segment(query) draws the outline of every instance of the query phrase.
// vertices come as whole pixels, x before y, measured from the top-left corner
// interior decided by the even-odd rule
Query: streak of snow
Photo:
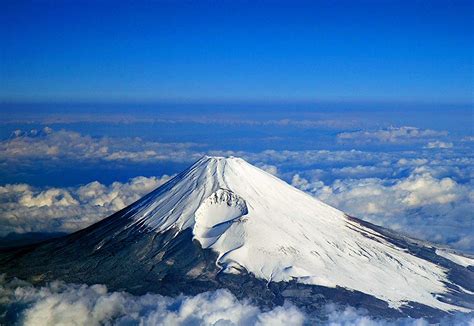
[[[474,266],[474,258],[465,257],[450,251],[443,249],[436,249],[436,254],[449,260],[459,265],[466,267],[470,266]]]

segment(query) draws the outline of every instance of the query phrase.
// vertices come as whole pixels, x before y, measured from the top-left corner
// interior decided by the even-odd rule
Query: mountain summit
[[[474,275],[474,260],[400,235],[349,216],[239,158],[209,157],[205,156],[179,175],[135,203],[94,225],[68,236],[36,245],[0,253],[0,272],[6,272],[8,276],[18,276],[37,283],[59,278],[70,282],[104,283],[114,289],[123,289],[135,293],[153,291],[168,295],[174,295],[182,292],[191,294],[223,287],[230,289],[237,295],[268,306],[281,303],[287,299],[309,310],[315,309],[327,300],[361,306],[384,315],[426,315],[439,316],[452,311],[470,312],[474,307]]]

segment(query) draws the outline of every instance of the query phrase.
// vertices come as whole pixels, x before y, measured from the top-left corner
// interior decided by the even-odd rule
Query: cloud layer
[[[430,148],[417,151],[373,152],[354,150],[302,150],[298,151],[280,150],[267,150],[259,152],[233,151],[210,151],[214,155],[232,155],[242,157],[336,207],[354,216],[430,241],[451,245],[458,249],[474,252],[474,216],[473,197],[474,158],[468,150],[453,151],[442,148]],[[27,184],[13,184],[0,187],[0,224],[2,232],[60,231],[71,232],[91,224],[129,204],[165,181],[168,177],[162,178],[135,178],[126,183],[114,183],[110,187],[96,182],[77,188],[35,188]],[[32,147],[25,150],[26,155],[34,155],[36,149],[43,155],[51,148],[59,148],[56,155],[62,153],[70,158],[82,153],[85,157],[77,157],[78,161],[86,159],[88,152],[94,157],[100,157],[101,148],[110,142],[116,146],[126,146],[117,139],[112,141],[107,138],[97,139],[65,131],[55,132],[48,130],[34,133],[34,137],[20,136],[11,141]],[[142,144],[137,140],[136,146],[128,146],[135,151],[126,150],[108,151],[107,159],[125,160],[142,159],[154,162],[156,153],[146,158],[147,152],[140,152]],[[187,160],[201,155],[187,147],[177,156],[162,153],[162,160]],[[174,147],[163,146],[168,152]],[[18,149],[19,156],[24,152]]]
[[[243,325],[269,326],[304,325],[346,325],[373,326],[380,325],[421,326],[428,325],[427,320],[406,318],[395,320],[385,320],[372,317],[365,311],[348,306],[343,307],[328,303],[318,316],[304,313],[288,302],[271,310],[265,311],[245,301],[238,301],[227,289],[201,293],[195,296],[179,296],[174,298],[153,294],[134,296],[125,292],[110,292],[105,285],[86,285],[72,284],[56,281],[41,287],[35,287],[28,283],[20,280],[5,281],[4,276],[0,276],[0,322],[12,324],[17,323],[28,326],[68,325],[72,324],[92,326],[105,325],[212,325],[220,326]],[[473,315],[459,314],[442,321],[447,325],[472,325],[474,319]]]
[[[417,141],[431,139],[448,135],[447,131],[440,131],[428,129],[420,129],[415,127],[405,126],[400,127],[391,127],[386,129],[382,129],[370,131],[364,130],[348,132],[343,132],[338,134],[337,137],[339,141],[352,141],[358,143],[404,143],[412,141]]]
[[[121,325],[273,325],[302,325],[305,318],[304,314],[290,304],[264,312],[244,301],[239,301],[227,290],[201,293],[193,297],[187,296],[179,296],[175,298],[166,297],[155,294],[149,294],[141,296],[134,296],[124,292],[109,292],[104,285],[84,285],[66,284],[62,282],[54,282],[44,287],[34,287],[27,283],[17,280],[10,282],[0,281],[0,307],[7,311],[7,316],[17,315],[20,323],[27,326],[66,325],[72,324],[77,325],[97,326],[106,324]]]
[[[125,183],[115,182],[110,185],[105,185],[96,181],[74,188],[58,188],[38,189],[26,184],[8,184],[0,187],[0,235],[5,235],[11,232],[19,233],[32,232],[73,232],[92,224],[132,203],[170,179],[167,175],[160,177],[135,177]]]
[[[133,173],[144,165],[152,166],[158,162],[183,162],[190,163],[206,153],[213,155],[239,156],[288,181],[304,190],[354,216],[404,232],[416,237],[451,245],[459,249],[474,252],[474,227],[473,201],[474,157],[472,153],[472,142],[467,138],[462,141],[446,141],[447,132],[403,126],[369,131],[357,131],[341,133],[333,136],[340,140],[349,142],[356,147],[358,143],[391,144],[415,144],[412,150],[359,150],[335,149],[277,150],[249,151],[211,150],[207,147],[191,143],[164,143],[144,140],[137,137],[125,138],[93,137],[66,130],[55,131],[50,128],[26,132],[16,131],[10,139],[0,142],[0,161],[7,169],[13,167],[18,174],[28,167],[17,170],[16,166],[27,162],[34,167],[41,160],[41,169],[56,168],[89,162],[94,166],[99,163],[107,165],[108,169],[132,165]],[[82,187],[68,188],[35,188],[27,184],[13,184],[0,186],[0,229],[3,234],[10,232],[49,231],[73,231],[93,223],[127,205],[160,184],[159,178],[150,179],[144,178],[108,186],[95,182]],[[271,124],[293,124],[288,121],[278,120]]]
[[[15,130],[10,138],[0,142],[0,161],[13,162],[32,160],[49,160],[56,161],[61,160],[119,162],[143,162],[150,163],[160,161],[183,162],[193,162],[209,150],[209,145],[205,144],[198,139],[193,142],[160,142],[145,140],[140,137],[95,137],[64,129],[56,131],[48,127],[38,130],[34,129],[29,131]],[[417,146],[422,145],[427,149],[450,149],[456,146],[453,142],[445,140],[448,132],[404,126],[370,131],[354,131],[338,133],[335,137],[339,145],[346,143],[352,146],[367,144],[401,144]],[[268,159],[277,159],[282,156],[289,160],[288,154],[297,153],[296,162],[302,162],[301,151],[306,155],[302,158],[318,158],[314,155],[327,156],[334,151],[320,150],[292,151],[291,150],[277,151],[267,150],[258,155],[262,159],[267,159],[266,164],[273,164]],[[311,121],[300,121],[295,126],[293,121],[282,120],[267,122],[273,125],[304,127],[311,125]],[[360,151],[339,150],[334,152],[353,154]],[[262,140],[272,139],[271,136],[259,138],[256,133],[253,137]],[[253,157],[256,153],[240,152],[240,156],[247,154]],[[286,138],[280,136],[272,138],[282,141]],[[258,128],[263,122],[250,126]],[[239,138],[230,138],[234,143]],[[336,143],[330,139],[329,144]],[[220,150],[213,150],[217,152],[227,152]],[[319,121],[312,121],[317,125]],[[465,140],[462,144],[469,144]]]
[[[72,131],[64,130],[55,131],[48,127],[43,129],[25,132],[21,130],[15,130],[11,138],[0,143],[0,160],[9,161],[32,160],[36,159],[59,160],[92,161],[105,161],[154,162],[163,160],[172,161],[188,161],[200,158],[199,154],[189,152],[191,148],[200,146],[192,143],[165,143],[150,141],[145,141],[139,137],[123,138],[101,137],[93,137]]]

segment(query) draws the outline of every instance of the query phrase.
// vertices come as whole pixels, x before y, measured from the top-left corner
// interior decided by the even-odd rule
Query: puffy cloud
[[[453,143],[451,142],[435,141],[431,141],[433,142],[428,142],[425,148],[431,149],[435,148],[444,149],[453,148]]]
[[[95,181],[77,188],[53,188],[41,190],[26,184],[8,184],[0,187],[0,234],[4,235],[11,232],[19,233],[30,232],[71,232],[85,227],[123,208],[132,203],[170,179],[167,175],[160,177],[135,177],[125,183],[115,182],[110,185],[105,185]]]
[[[357,179],[338,179],[327,185],[317,179],[309,180],[297,174],[293,175],[292,184],[297,187],[338,208],[353,216],[368,220],[374,223],[407,233],[419,238],[447,244],[463,250],[474,251],[474,193],[472,184],[461,184],[449,177],[437,178],[427,172],[420,172],[415,169],[411,174],[404,178],[398,179],[365,178]]]
[[[288,304],[265,312],[245,301],[238,301],[228,290],[220,290],[202,293],[195,296],[179,296],[175,298],[166,297],[155,294],[149,294],[141,296],[134,296],[124,292],[109,292],[104,285],[84,285],[66,284],[62,282],[53,282],[44,287],[34,287],[27,283],[17,280],[6,282],[0,279],[0,306],[8,311],[18,309],[15,314],[24,325],[44,326],[49,325],[68,324],[93,326],[106,324],[123,325],[137,324],[144,325],[272,325],[302,325],[305,317],[297,308]],[[6,316],[14,314],[0,315],[0,320]],[[13,323],[14,319],[4,321]]]
[[[386,143],[402,143],[417,140],[424,140],[436,137],[447,136],[447,131],[439,131],[428,129],[420,129],[415,127],[403,126],[401,127],[393,127],[372,131],[360,130],[362,131],[343,132],[338,134],[337,137],[339,141],[351,141],[359,143],[371,143],[375,142]]]
[[[36,129],[32,129],[28,131],[24,131],[20,129],[17,129],[12,132],[11,137],[15,138],[22,137],[32,137],[45,136],[53,132],[52,128],[46,126],[40,130]]]
[[[23,195],[20,197],[19,202],[22,205],[26,207],[31,207],[56,206],[60,207],[75,206],[80,203],[72,197],[69,192],[63,189],[49,189],[35,195],[32,191],[25,191]]]

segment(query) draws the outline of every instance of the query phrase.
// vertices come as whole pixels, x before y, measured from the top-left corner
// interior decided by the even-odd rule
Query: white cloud
[[[323,164],[329,166],[333,166],[339,163],[344,163],[347,165],[352,163],[357,164],[368,161],[375,161],[377,162],[390,159],[392,155],[388,153],[383,153],[367,152],[356,150],[303,150],[299,151],[283,150],[266,150],[255,153],[240,151],[210,151],[209,155],[232,156],[241,157],[249,161],[259,165],[270,164],[279,167],[291,166],[303,169],[316,164]]]
[[[383,164],[376,166],[372,165],[372,166],[363,165],[349,166],[345,166],[341,168],[335,168],[331,169],[332,176],[343,177],[355,177],[359,178],[365,176],[372,176],[389,174],[391,169],[389,166],[385,166]]]
[[[0,305],[8,309],[20,309],[20,319],[24,325],[44,326],[51,325],[84,325],[91,326],[108,324],[121,325],[137,324],[142,325],[270,325],[302,325],[305,317],[298,309],[291,305],[287,305],[265,312],[245,301],[238,301],[228,290],[220,290],[202,293],[195,296],[179,296],[175,298],[166,297],[156,294],[149,294],[141,296],[134,296],[124,292],[109,292],[104,285],[82,285],[66,284],[62,282],[54,282],[44,287],[34,287],[27,283],[18,280],[9,282],[0,279]]]
[[[359,131],[345,132],[339,133],[337,137],[339,141],[350,141],[358,143],[372,143],[376,142],[385,143],[402,143],[417,140],[422,140],[445,136],[449,133],[445,131],[439,131],[428,129],[420,129],[415,127],[403,126],[401,127],[392,127],[385,129],[370,131],[363,130]]]
[[[151,162],[164,160],[181,162],[197,160],[201,155],[189,149],[197,148],[201,145],[190,143],[162,143],[144,140],[138,137],[128,138],[117,138],[103,137],[97,138],[71,131],[63,130],[55,131],[47,127],[40,132],[35,130],[27,132],[16,130],[12,138],[0,142],[0,160],[10,161],[15,160],[35,160],[39,159],[56,160],[68,160],[83,161],[87,160],[98,161],[119,161],[140,162],[147,161]]]
[[[110,185],[105,185],[96,181],[76,188],[62,188],[38,189],[26,184],[17,184],[0,186],[0,236],[12,232],[18,233],[31,232],[70,232],[78,230],[98,221],[103,218],[127,206],[153,190],[171,178],[166,175],[159,177],[135,177],[125,183],[115,182]]]
[[[54,206],[63,207],[72,206],[76,206],[80,203],[73,198],[69,192],[63,189],[48,189],[48,190],[41,192],[38,194],[34,195],[32,191],[25,191],[23,195],[20,197],[19,202],[22,205],[26,207],[39,207],[48,206],[46,207]]]
[[[436,141],[431,141],[433,142],[428,142],[425,148],[432,149],[437,148],[442,149],[446,149],[453,148],[453,144],[452,142]]]
[[[264,165],[258,165],[259,168],[273,175],[277,176],[278,174],[278,168],[274,165],[266,164],[262,164]]]
[[[419,165],[425,164],[430,160],[439,165],[445,165],[450,155],[458,160],[450,165],[474,164],[471,157],[460,152],[444,151],[434,148],[421,152],[378,152],[354,150],[329,150],[319,149],[292,151],[288,150],[267,150],[256,152],[215,150],[209,151],[203,150],[206,145],[191,143],[163,143],[144,140],[138,137],[128,138],[93,137],[75,132],[65,130],[53,131],[49,129],[34,136],[30,132],[25,135],[18,131],[22,135],[0,142],[0,162],[8,168],[14,168],[18,162],[27,168],[39,160],[52,164],[56,167],[70,164],[71,161],[96,163],[100,162],[128,164],[133,163],[150,163],[162,161],[181,162],[194,162],[204,154],[242,157],[257,165],[271,168],[271,173],[277,172],[281,174],[286,167],[306,169],[315,165],[324,166],[325,170],[334,169],[334,174],[341,176],[358,175],[356,168],[366,170],[359,173],[367,176],[384,174],[393,162],[402,158],[398,165],[409,165],[419,160]],[[382,139],[410,139],[412,134],[421,137],[424,143],[428,140],[422,137],[444,133],[407,127],[398,128],[394,128],[382,131],[382,135],[395,133],[396,136],[383,136]],[[357,133],[372,135],[374,133],[366,131]],[[352,138],[354,133],[349,133],[345,138]],[[400,130],[404,130],[401,134],[410,136],[399,136]],[[380,131],[376,131],[374,135],[378,135]],[[375,139],[379,136],[369,136]],[[437,144],[442,142],[432,141]],[[405,130],[415,130],[409,132]]]
[[[426,326],[434,324],[423,318],[403,318],[386,320],[381,318],[376,318],[372,316],[366,311],[363,309],[357,309],[351,306],[341,307],[334,304],[327,304],[325,307],[325,313],[327,321],[323,325],[338,326]],[[441,319],[439,325],[473,326],[474,320],[474,315],[472,314],[457,314]]]

